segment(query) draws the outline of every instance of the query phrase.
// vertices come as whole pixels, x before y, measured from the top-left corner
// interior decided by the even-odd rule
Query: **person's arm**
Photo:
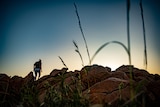
[[[42,72],[42,66],[40,64],[40,72]]]
[[[42,72],[42,63],[40,61],[39,65],[40,69],[40,72]]]

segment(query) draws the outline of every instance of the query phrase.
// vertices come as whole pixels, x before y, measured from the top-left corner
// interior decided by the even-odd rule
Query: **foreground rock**
[[[142,107],[151,107],[149,106],[159,107],[160,103],[160,76],[157,74],[154,75],[144,70],[142,70],[130,65],[124,65],[118,68],[112,72],[110,68],[97,65],[92,66],[85,66],[82,70],[73,72],[68,70],[67,68],[57,69],[53,70],[50,74],[42,77],[38,80],[34,81],[33,73],[31,72],[24,78],[18,76],[10,77],[5,74],[0,74],[0,106],[15,107],[18,105],[24,107],[28,107],[32,106],[34,107],[38,106],[45,107],[50,106],[47,104],[60,104],[61,99],[55,99],[63,97],[67,100],[63,101],[71,101],[70,104],[77,98],[83,103],[87,100],[89,101],[89,105],[84,106],[89,106],[96,107],[94,106],[103,107],[116,107],[120,106],[125,107],[130,107],[135,106]],[[82,92],[82,96],[74,97],[76,92]],[[68,102],[66,105],[62,105],[67,107]],[[60,101],[56,103],[54,101]],[[76,96],[78,95],[80,94],[76,94]]]
[[[122,106],[131,106],[135,105],[140,107],[141,106],[149,107],[151,106],[158,107],[160,104],[160,80],[159,78],[160,76],[156,74],[157,75],[149,74],[147,71],[138,69],[139,68],[135,68],[132,66],[124,66],[124,65],[120,67],[115,71],[114,71],[109,74],[111,76],[106,77],[106,79],[102,79],[102,81],[100,81],[94,84],[83,92],[84,96],[86,93],[89,97],[89,100],[92,105],[102,104],[104,106],[109,106],[113,107]]]
[[[82,84],[83,86],[83,90],[87,89],[88,88],[98,82],[102,81],[111,76],[111,70],[110,68],[96,65],[92,65],[94,66],[87,66],[83,68],[82,69],[80,72]]]
[[[33,74],[31,71],[27,76],[23,78],[18,76],[13,76],[12,78],[8,76],[5,74],[0,74],[0,106],[5,107],[15,107],[20,103],[21,99],[21,94],[22,88],[27,87],[31,87],[33,85],[34,79]]]

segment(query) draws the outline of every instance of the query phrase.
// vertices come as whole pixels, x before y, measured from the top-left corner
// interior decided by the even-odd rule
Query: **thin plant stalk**
[[[85,38],[83,30],[81,24],[80,17],[79,16],[77,7],[75,3],[74,4],[75,10],[78,20],[79,26],[83,39],[85,43],[85,45],[87,52],[89,61],[89,65],[91,65],[91,61],[88,47],[87,42]],[[73,40],[73,43],[77,49],[75,50],[79,55],[81,59],[82,62],[82,66],[84,66],[83,59],[78,48],[78,46]],[[87,78],[88,85],[89,91],[90,89],[89,85],[90,87],[89,82],[89,81]],[[85,68],[85,72],[88,76],[88,73],[86,69]]]
[[[142,21],[143,31],[144,45],[144,61],[145,67],[147,70],[147,53],[146,40],[145,27],[144,19],[143,12],[142,0],[140,0],[140,5],[141,13]]]
[[[81,53],[80,53],[77,43],[74,40],[73,43],[76,49],[75,50],[79,54],[80,57],[82,62],[82,65],[84,67],[84,62],[83,62],[83,59]],[[90,92],[90,83],[89,83],[89,80],[87,79],[87,84],[88,84],[88,93]],[[88,75],[88,71],[86,69],[83,70],[85,71],[86,75]],[[81,79],[80,79],[80,83],[81,83]],[[91,60],[90,61],[91,62]],[[80,75],[80,74],[79,74]],[[81,78],[81,77],[80,77]]]
[[[66,68],[68,68],[61,57],[59,56],[58,56],[61,61]]]
[[[129,65],[131,65],[131,54],[130,41],[130,23],[129,25],[130,20],[129,16],[130,10],[130,0],[127,0],[127,32],[128,46],[128,51],[129,61]]]
[[[128,51],[129,61],[129,65],[132,65],[131,64],[131,54],[130,41],[130,22],[129,24],[130,20],[130,16],[129,18],[130,14],[130,0],[127,0],[126,4],[127,10],[127,32],[128,46]],[[134,95],[133,84],[133,80],[132,82],[133,78],[133,68],[131,66],[129,67],[130,77],[130,89],[131,99],[133,102]]]
[[[90,58],[89,50],[88,47],[87,42],[85,38],[83,30],[81,24],[80,17],[79,16],[77,7],[75,3],[74,4],[75,10],[78,20],[80,30],[85,43],[86,48],[89,60],[89,64],[91,65]]]
[[[75,50],[79,55],[82,62],[82,66],[84,66],[84,62],[81,54],[78,47],[77,43],[74,41],[73,42],[73,43],[76,49]]]

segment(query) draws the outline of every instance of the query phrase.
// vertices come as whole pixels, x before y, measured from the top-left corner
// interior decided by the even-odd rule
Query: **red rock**
[[[24,79],[21,77],[17,76],[13,76],[10,80],[9,89],[8,88],[9,95],[7,96],[8,98],[7,99],[13,103],[13,105],[19,104],[17,103],[20,101],[21,95],[21,91],[23,84],[24,86],[23,82],[24,84]]]
[[[116,69],[115,73],[118,72],[124,72],[128,77],[129,79],[131,75],[129,74],[132,74],[132,79],[138,82],[142,80],[153,81],[154,81],[153,75],[152,77],[146,70],[142,70],[137,68],[133,68],[135,67],[131,65],[124,65],[122,66],[117,69]]]
[[[27,76],[24,77],[24,82],[23,83],[24,85],[28,85],[31,84],[32,85],[34,81],[33,71],[32,73],[31,71]]]
[[[111,105],[116,101],[120,99],[120,94],[119,85],[122,84],[123,84],[123,88],[121,90],[121,94],[122,94],[121,98],[124,100],[126,100],[130,98],[130,94],[129,81],[127,80],[125,80],[117,78],[109,78],[105,80],[97,83],[95,84],[91,87],[90,87],[89,98],[91,102],[91,104],[109,104]],[[87,90],[83,93],[86,94],[87,94],[88,90]]]
[[[55,69],[50,73],[50,76],[57,76],[59,73],[60,75],[65,73],[68,69],[69,68],[62,68],[61,70]]]
[[[51,76],[49,75],[45,75],[36,81],[34,82],[37,83],[41,83],[49,78],[51,78]]]
[[[39,92],[41,93],[38,94],[38,100],[41,105],[43,103],[46,96],[46,94],[47,90],[43,90]]]
[[[74,90],[78,87],[79,88],[81,88],[81,83],[78,78],[74,77],[75,76],[71,76],[67,78],[66,78],[64,82],[67,86],[68,86],[73,90]]]
[[[60,89],[60,85],[62,81],[62,77],[61,73],[62,75],[63,73],[64,80],[64,84],[70,86],[70,88],[75,89],[75,86],[78,85],[74,82],[77,81],[78,78],[76,77],[77,73],[78,72],[67,72],[66,73],[67,69],[63,69],[61,70],[54,70],[49,74],[51,75],[47,75],[42,77],[37,81],[36,80],[37,88],[40,91],[38,95],[38,99],[40,103],[43,103],[46,96],[46,93],[49,87],[51,87],[51,86],[58,90]],[[59,74],[60,72],[60,75],[57,74]]]
[[[0,74],[0,81],[5,81],[3,82],[7,81],[7,83],[10,78],[8,75],[4,74]]]
[[[149,93],[150,92],[157,98],[155,99],[159,99],[160,101],[160,80],[152,82],[151,82],[147,85],[147,89]]]
[[[0,74],[0,92],[5,92],[7,87],[9,86],[10,77],[8,75],[4,74]]]
[[[152,75],[154,74],[149,74],[147,71],[136,68],[131,65],[124,65],[118,68],[115,72],[111,72],[110,68],[97,65],[92,65],[94,66],[86,66],[80,71],[71,72],[67,72],[68,68],[64,68],[60,70],[55,69],[48,75],[41,77],[38,81],[34,81],[33,73],[31,72],[25,77],[24,78],[17,76],[15,76],[11,78],[5,74],[0,74],[0,91],[1,99],[4,98],[4,94],[1,94],[1,93],[5,93],[7,95],[5,100],[9,99],[11,101],[16,101],[15,105],[19,103],[16,102],[20,101],[20,92],[22,87],[25,86],[29,87],[33,85],[38,91],[38,99],[41,105],[43,103],[46,96],[46,93],[49,88],[50,87],[54,87],[54,89],[56,89],[60,91],[62,89],[60,85],[63,79],[64,81],[64,85],[69,86],[69,89],[73,89],[71,90],[77,89],[81,91],[81,87],[82,89],[83,95],[88,97],[90,101],[90,105],[96,106],[97,103],[100,107],[105,106],[109,106],[113,107],[122,106],[119,102],[120,98],[123,102],[124,100],[123,104],[130,101],[131,95],[131,88],[134,92],[134,97],[138,99],[138,103],[142,103],[142,99],[145,95],[145,105],[150,106],[155,106],[160,105],[160,77],[158,74]],[[130,79],[130,73],[132,69],[132,72],[133,80]],[[142,92],[144,93],[142,94],[138,94]],[[120,88],[121,85],[121,90]]]
[[[0,106],[2,105],[3,107],[3,102],[6,103],[3,101],[7,101],[9,99],[10,95],[10,85],[9,87],[10,83],[10,77],[8,75],[4,74],[0,74],[0,103],[1,101]]]
[[[123,65],[121,66],[115,70],[115,72],[119,71],[129,73],[132,68],[133,70],[133,65]]]
[[[80,71],[73,71],[75,72],[70,71],[68,73],[67,71],[64,75],[66,79],[67,78],[71,76],[76,77],[78,78],[80,75]]]
[[[112,77],[118,78],[122,79],[129,80],[129,78],[125,72],[117,71],[116,72],[112,72],[111,78]]]
[[[68,85],[74,84],[76,80],[77,82],[78,79],[76,77],[72,76],[65,78],[64,82]]]
[[[13,76],[10,80],[10,88],[15,91],[15,94],[20,94],[20,89],[22,88],[24,81],[25,80],[21,77],[17,76]]]
[[[54,77],[47,75],[49,76],[45,76],[41,78],[37,81],[35,83],[38,91],[39,90],[41,91],[47,89],[48,86],[54,86],[55,85],[60,81],[62,80],[59,78]]]
[[[82,69],[80,73],[81,75],[81,79],[83,86],[84,84],[84,89],[87,89],[89,85],[90,86],[91,86],[96,83],[104,80],[107,78],[111,75],[110,71],[107,70],[110,70],[106,68],[101,66],[95,65],[91,66],[87,66],[83,68]]]
[[[155,81],[160,80],[160,75],[156,74],[155,73],[154,78]]]
[[[61,80],[60,76],[59,75],[55,76],[48,75],[41,77],[39,80],[35,81],[35,83],[37,88],[35,89],[39,90],[38,96],[38,100],[41,105],[43,103],[46,96],[46,93],[49,87],[56,87],[54,88],[58,87]]]
[[[120,79],[118,78],[110,77],[112,78],[109,78],[103,81],[99,82],[95,84],[91,87],[90,88],[90,93],[109,93],[115,90],[118,90],[119,88],[119,86],[122,82],[124,84],[124,88],[128,83],[129,85],[129,81]]]

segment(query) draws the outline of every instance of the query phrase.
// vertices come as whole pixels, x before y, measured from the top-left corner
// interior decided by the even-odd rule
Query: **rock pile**
[[[16,107],[19,103],[21,100],[21,95],[22,87],[29,86],[27,87],[31,87],[32,84],[33,86],[34,80],[33,74],[31,71],[27,76],[23,78],[18,76],[13,76],[12,78],[8,76],[5,74],[0,74],[0,106],[3,107]]]
[[[151,106],[158,107],[160,104],[160,75],[156,74],[154,75],[144,70],[139,69],[134,67],[130,65],[124,65],[112,72],[110,68],[97,65],[93,65],[91,66],[86,66],[79,71],[68,72],[66,67],[60,70],[55,69],[48,75],[41,77],[38,81],[34,81],[33,73],[31,72],[24,78],[18,76],[10,77],[5,74],[0,74],[0,106],[15,107],[19,105],[26,107],[31,106],[35,106],[39,103],[39,106],[44,106],[45,101],[48,96],[48,90],[53,88],[58,90],[62,90],[68,86],[70,87],[66,89],[76,90],[80,82],[80,89],[83,95],[89,102],[89,106],[96,107],[94,106],[103,107],[115,107],[120,106],[124,107],[136,105],[137,106],[149,107]],[[65,87],[61,87],[65,84]],[[31,104],[34,102],[35,104]],[[67,95],[70,96],[72,95]]]

